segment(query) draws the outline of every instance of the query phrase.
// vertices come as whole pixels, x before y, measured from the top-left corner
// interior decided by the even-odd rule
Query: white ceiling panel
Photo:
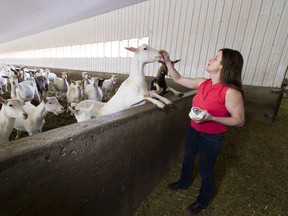
[[[2,0],[0,8],[0,44],[24,37],[67,24],[71,23],[117,9],[145,1],[146,0]]]

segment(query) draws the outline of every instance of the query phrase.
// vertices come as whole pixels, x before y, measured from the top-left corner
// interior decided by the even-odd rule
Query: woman
[[[186,189],[190,186],[192,182],[195,158],[199,153],[199,160],[201,181],[201,185],[197,199],[194,203],[187,207],[192,214],[197,214],[207,207],[212,195],[214,188],[214,175],[213,171],[216,160],[223,146],[226,130],[226,126],[243,126],[245,121],[245,115],[243,94],[241,78],[243,63],[243,57],[239,51],[224,48],[219,50],[215,56],[209,60],[206,70],[210,75],[210,79],[202,78],[190,78],[182,77],[176,70],[171,62],[167,51],[162,50],[163,59],[174,82],[192,89],[198,89],[197,94],[193,97],[192,106],[204,110],[204,116],[200,118],[191,117],[191,123],[185,145],[185,152],[183,160],[181,177],[177,182],[171,183],[168,187],[173,190],[180,189]]]

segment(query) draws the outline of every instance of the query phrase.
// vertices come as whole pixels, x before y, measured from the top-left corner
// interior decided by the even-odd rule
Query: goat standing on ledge
[[[162,109],[167,105],[173,104],[169,100],[165,98],[160,96],[154,92],[149,92],[147,86],[147,82],[145,81],[144,68],[145,64],[150,63],[161,60],[162,56],[161,56],[160,52],[152,48],[145,44],[144,44],[137,48],[130,47],[125,49],[134,52],[134,56],[131,61],[130,74],[128,78],[121,84],[118,90],[114,96],[107,102],[99,112],[99,116],[104,115],[110,114],[136,106],[141,105],[147,101],[151,102],[157,106]],[[158,100],[151,97],[153,97],[160,99]]]
[[[172,88],[167,86],[165,79],[165,76],[168,75],[168,70],[166,65],[164,61],[160,60],[161,61],[157,61],[162,64],[158,70],[156,78],[152,80],[149,84],[148,88],[149,90],[153,90],[157,93],[162,96],[166,94],[166,93],[170,91],[174,94],[179,97],[183,97],[183,93],[176,90]],[[179,60],[171,61],[173,65],[181,60],[180,58]]]

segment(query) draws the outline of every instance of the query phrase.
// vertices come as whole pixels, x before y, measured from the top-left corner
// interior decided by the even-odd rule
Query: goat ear
[[[77,105],[77,103],[72,102],[70,105],[70,106],[73,110]]]
[[[19,73],[15,70],[11,68],[11,71],[15,72],[14,73],[14,75],[18,75]]]
[[[45,95],[42,100],[44,101],[45,104],[47,101],[47,99]]]
[[[178,60],[173,61],[174,64],[180,61],[182,59],[178,59]]]
[[[131,47],[125,47],[125,49],[129,50],[127,51],[136,52],[137,50],[137,48]]]
[[[5,104],[6,100],[0,96],[0,102],[1,104]]]
[[[72,112],[71,113],[75,115],[77,113],[76,110],[75,110],[69,106],[68,105],[68,109]]]

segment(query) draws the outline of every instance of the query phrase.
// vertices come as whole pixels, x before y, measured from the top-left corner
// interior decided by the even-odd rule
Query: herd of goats
[[[161,109],[173,103],[162,95],[170,91],[176,95],[181,97],[183,93],[171,88],[166,85],[165,77],[168,73],[167,67],[162,60],[161,52],[145,44],[136,48],[130,47],[126,49],[134,53],[131,64],[128,78],[122,82],[117,91],[112,91],[117,79],[117,75],[113,75],[108,79],[103,79],[99,77],[92,77],[86,72],[82,72],[82,80],[71,80],[67,81],[67,73],[63,72],[57,75],[48,69],[34,69],[23,67],[2,65],[0,72],[0,87],[1,95],[8,91],[8,82],[10,86],[10,94],[11,98],[5,99],[0,96],[0,103],[1,107],[0,116],[0,144],[8,142],[13,129],[17,129],[17,134],[16,139],[21,137],[21,131],[28,132],[29,136],[36,134],[41,132],[45,122],[45,118],[49,112],[57,115],[64,112],[71,112],[75,117],[78,122],[84,121],[101,116],[111,114],[136,106],[143,104],[149,101]],[[145,64],[157,62],[156,61],[160,62],[161,64],[156,77],[147,85],[145,78],[144,69]],[[47,96],[48,88],[52,84],[55,95],[51,97]],[[58,99],[61,100],[65,96],[67,103],[65,108],[59,103]],[[31,103],[32,100],[37,101],[37,105]],[[173,63],[180,61],[176,59]]]

